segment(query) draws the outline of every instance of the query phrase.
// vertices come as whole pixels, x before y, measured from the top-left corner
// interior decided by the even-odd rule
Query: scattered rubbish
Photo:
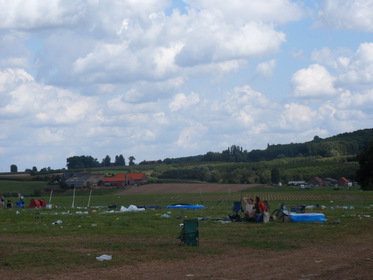
[[[187,274],[186,277],[193,277],[195,275],[191,274]]]
[[[138,208],[138,207],[134,205],[131,205],[127,208],[123,206],[121,206],[120,211],[121,212],[132,212],[145,211],[145,208]]]
[[[20,214],[20,212],[18,211],[16,211],[16,214]]]
[[[363,215],[363,217],[368,218],[372,217],[369,215]]]
[[[163,208],[157,205],[139,205],[136,207],[141,208],[152,210],[158,210]]]
[[[165,213],[166,214],[164,214],[159,217],[166,218],[170,218],[170,215],[169,215]]]
[[[104,254],[98,257],[95,258],[99,261],[112,260],[112,257],[113,256]]]
[[[60,220],[58,220],[52,223],[53,224],[62,224],[62,221]]]
[[[176,204],[170,205],[167,206],[168,209],[205,209],[205,206],[201,205],[193,205],[181,203],[180,204]]]

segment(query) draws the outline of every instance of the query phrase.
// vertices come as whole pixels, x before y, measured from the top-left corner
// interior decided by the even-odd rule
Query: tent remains
[[[29,208],[37,208],[46,207],[46,204],[44,199],[36,200],[37,199],[32,199],[30,202],[30,203],[28,207]]]

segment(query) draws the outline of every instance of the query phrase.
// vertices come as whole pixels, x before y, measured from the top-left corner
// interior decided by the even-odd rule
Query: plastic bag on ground
[[[95,258],[99,261],[112,260],[112,257],[113,256],[104,254],[98,257]]]

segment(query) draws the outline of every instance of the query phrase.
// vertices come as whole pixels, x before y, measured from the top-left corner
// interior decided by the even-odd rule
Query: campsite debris
[[[161,215],[162,218],[170,218],[170,215],[169,215],[165,213],[166,214]]]
[[[58,220],[52,223],[53,224],[62,224],[62,221],[60,220]]]
[[[98,257],[95,258],[99,261],[112,260],[112,257],[113,256],[104,254]]]
[[[121,206],[120,211],[121,212],[132,212],[145,211],[145,208],[138,208],[138,207],[134,205],[131,205],[127,208],[123,206]]]

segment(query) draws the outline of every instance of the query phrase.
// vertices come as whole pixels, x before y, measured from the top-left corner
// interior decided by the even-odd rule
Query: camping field
[[[77,192],[74,200],[73,194],[53,196],[46,194],[42,197],[52,205],[52,209],[0,209],[0,274],[7,279],[33,279],[42,277],[46,279],[249,279],[259,277],[263,279],[368,279],[373,272],[373,246],[371,240],[373,229],[373,193],[354,190],[313,189],[303,190],[292,187],[278,187],[247,185],[151,185],[105,194],[98,190]],[[239,200],[242,196],[259,197],[269,200],[272,211],[283,201],[287,201],[287,207],[304,202],[308,207],[306,212],[323,212],[328,220],[323,223],[284,223],[276,220],[266,224],[244,223],[227,223],[222,220],[232,213],[233,202]],[[200,241],[199,246],[180,246],[178,236],[181,229],[180,225],[185,218],[199,218]],[[203,204],[206,208],[202,210],[171,210],[164,207],[175,203]],[[120,206],[128,207],[132,205],[157,205],[163,209],[132,212],[120,212]],[[111,255],[111,260],[99,261],[95,258],[104,255]],[[26,197],[26,207],[32,197]],[[107,206],[119,206],[114,211]]]

